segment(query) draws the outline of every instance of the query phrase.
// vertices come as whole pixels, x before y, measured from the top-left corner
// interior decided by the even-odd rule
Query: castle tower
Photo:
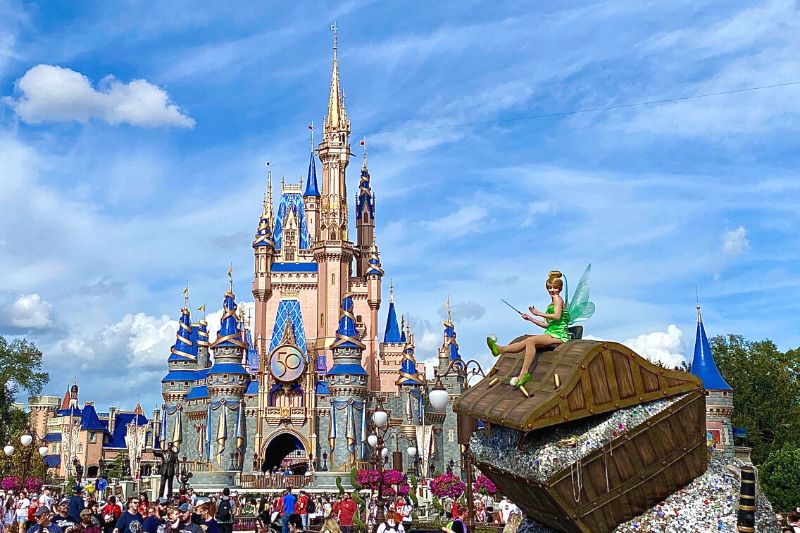
[[[386,391],[395,389],[395,383],[401,364],[406,340],[405,333],[398,324],[397,316],[394,299],[393,284],[394,283],[390,282],[389,293],[389,304],[383,339],[380,348],[380,361],[379,376],[380,388],[377,390]]]
[[[436,415],[432,414],[432,421],[442,430],[437,433],[437,452],[435,461],[437,465],[446,463],[450,457],[458,458],[460,451],[458,442],[457,417]],[[451,364],[455,366],[463,363],[459,350],[449,299],[445,303],[445,309],[446,319],[442,322],[443,328],[443,342],[439,350],[437,371],[440,375],[446,373]],[[452,402],[458,399],[465,389],[465,378],[460,376],[458,372],[451,371],[448,376],[442,378],[442,382],[449,394]]]
[[[381,266],[377,245],[373,244],[368,261],[368,268],[366,272],[367,288],[367,302],[369,307],[371,331],[367,331],[366,340],[370,345],[363,363],[369,375],[368,379],[370,392],[380,391],[379,361],[378,357],[379,351],[377,331],[378,323],[378,312],[380,308],[382,279],[384,272]]]
[[[168,373],[162,380],[162,396],[166,402],[179,402],[193,385],[197,363],[197,351],[192,340],[192,326],[188,307],[184,306],[181,311],[175,344],[171,347],[168,362]]]
[[[370,268],[371,253],[375,243],[374,237],[375,223],[375,200],[373,192],[370,186],[370,175],[367,166],[366,141],[361,141],[364,147],[362,167],[358,193],[356,197],[356,216],[357,246],[359,253],[357,265],[357,276],[363,277]]]
[[[254,277],[251,290],[255,300],[255,331],[262,335],[257,339],[260,344],[264,344],[263,333],[267,331],[268,301],[272,293],[271,271],[275,256],[275,244],[273,232],[272,191],[271,171],[268,171],[268,179],[267,192],[264,199],[262,213],[253,243],[254,256],[255,260],[254,269]],[[259,352],[264,350],[265,346],[259,345],[255,347]]]
[[[696,338],[691,373],[701,379],[706,390],[706,416],[707,436],[709,443],[729,457],[734,455],[733,432],[731,418],[733,411],[733,390],[720,373],[714,360],[704,327],[701,314],[701,308],[698,302],[697,309],[697,321]]]
[[[410,387],[417,387],[423,384],[424,377],[420,376],[417,367],[417,363],[415,359],[415,347],[413,334],[409,328],[406,332],[407,339],[403,351],[403,355],[399,375],[395,383],[399,388]]]
[[[209,340],[209,336],[206,321],[204,317],[198,324],[193,326],[197,333],[197,339],[196,343],[197,347],[197,369],[200,370],[210,367],[210,358],[209,349],[210,345]]]
[[[223,312],[217,337],[212,346],[214,357],[214,363],[207,373],[208,393],[210,402],[207,413],[206,422],[210,439],[208,450],[208,457],[224,470],[234,469],[229,458],[231,453],[237,451],[237,445],[245,446],[244,442],[238,444],[236,435],[245,431],[241,426],[246,419],[240,415],[239,409],[243,408],[243,398],[250,379],[247,370],[243,367],[242,362],[246,346],[236,313],[237,309],[234,293],[230,290],[224,295]],[[245,449],[238,449],[242,455]],[[216,410],[212,407],[217,404]]]
[[[345,294],[349,292],[350,279],[355,248],[348,238],[348,222],[346,176],[346,169],[349,162],[350,150],[349,138],[350,128],[340,87],[337,51],[337,39],[334,26],[333,66],[327,115],[324,122],[322,142],[318,145],[318,152],[322,167],[322,188],[320,201],[319,237],[313,249],[314,259],[318,265],[317,311],[319,320],[317,324],[317,349],[326,351],[335,342],[337,323],[333,317],[338,317],[340,304]]]
[[[363,444],[366,419],[366,400],[368,393],[367,372],[361,365],[362,353],[366,346],[358,339],[353,308],[352,295],[346,293],[341,304],[341,315],[335,341],[332,347],[334,364],[328,372],[330,390],[332,395],[331,406],[332,413],[331,422],[334,437],[330,460],[332,469],[346,470],[356,461],[362,460],[364,452]]]
[[[313,125],[310,126],[311,132],[311,146],[308,172],[305,189],[303,195],[309,235],[313,245],[319,238],[320,196],[316,173],[313,132]]]

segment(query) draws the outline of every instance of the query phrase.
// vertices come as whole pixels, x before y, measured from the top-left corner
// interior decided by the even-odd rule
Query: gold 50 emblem
[[[295,346],[289,345],[281,345],[274,350],[270,358],[270,370],[274,378],[283,382],[291,382],[300,377],[304,369],[305,364],[303,354]]]

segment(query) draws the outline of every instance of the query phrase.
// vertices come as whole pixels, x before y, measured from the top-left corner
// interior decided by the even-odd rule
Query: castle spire
[[[336,341],[333,343],[332,348],[355,348],[363,350],[365,347],[358,337],[355,317],[353,314],[353,301],[352,294],[348,293],[343,296],[339,325],[336,334]]]
[[[332,74],[328,110],[328,114],[323,128],[327,131],[331,131],[343,129],[349,130],[345,107],[340,86],[339,76],[338,55],[337,49],[338,47],[338,29],[335,23],[330,26],[333,33],[333,55]]]
[[[445,304],[446,315],[446,319],[443,323],[444,329],[444,338],[442,347],[440,353],[444,352],[446,354],[450,361],[459,360],[461,359],[459,348],[456,338],[456,334],[453,322],[452,321],[452,313],[449,296],[448,297]]]
[[[192,329],[189,309],[186,307],[181,308],[181,315],[178,328],[176,335],[176,343],[171,347],[170,354],[168,361],[195,360],[196,355],[191,338],[192,336]]]
[[[727,383],[721,374],[714,360],[704,327],[701,312],[701,307],[698,300],[696,307],[697,311],[697,321],[696,338],[693,358],[692,362],[691,373],[700,378],[702,381],[706,390],[731,391],[732,387]]]
[[[254,248],[265,246],[274,248],[274,238],[272,228],[273,224],[272,199],[272,185],[270,164],[267,160],[266,165],[268,173],[267,189],[264,198],[262,212],[253,244]]]
[[[217,338],[212,345],[212,348],[225,347],[246,348],[239,325],[236,314],[237,306],[235,300],[235,296],[230,290],[224,295],[223,308],[223,314],[220,320],[220,328],[217,334]],[[229,270],[229,278],[230,276],[230,268]]]
[[[396,344],[402,342],[401,333],[400,329],[398,325],[397,316],[394,303],[393,292],[393,282],[390,281],[390,300],[384,336],[383,342]]]
[[[407,336],[407,340],[404,347],[399,376],[395,383],[397,386],[414,386],[422,384],[422,379],[419,374],[417,368],[417,364],[415,358],[415,349],[413,333],[411,333],[410,328],[406,325],[408,329]]]
[[[321,195],[319,191],[316,172],[314,146],[314,127],[313,122],[309,125],[311,142],[310,157],[306,184],[303,196],[306,197],[320,197]]]

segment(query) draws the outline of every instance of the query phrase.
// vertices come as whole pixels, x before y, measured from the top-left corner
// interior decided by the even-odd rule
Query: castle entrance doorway
[[[299,437],[291,433],[280,433],[271,439],[267,445],[263,454],[264,460],[261,467],[261,472],[281,473],[285,475],[304,475],[308,469],[308,457],[303,443]]]

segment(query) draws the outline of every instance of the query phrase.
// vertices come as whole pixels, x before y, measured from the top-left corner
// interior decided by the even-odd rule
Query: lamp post
[[[452,373],[464,379],[464,389],[469,389],[469,379],[474,376],[485,377],[485,373],[479,363],[473,359],[465,363],[462,359],[452,360],[444,372],[440,374],[434,370],[436,380],[433,388],[429,394],[430,403],[436,410],[444,411],[449,401],[449,394],[440,379]],[[465,433],[464,424],[473,424],[470,419],[458,414],[457,421],[459,440],[463,440],[462,463],[466,477],[466,496],[468,512],[468,526],[469,530],[474,530],[474,502],[472,486],[473,480],[472,456],[469,447],[469,440],[467,435],[462,435]],[[449,466],[451,472],[454,464],[451,459]]]
[[[384,522],[383,478],[383,470],[384,458],[388,458],[388,450],[384,446],[384,437],[388,429],[388,415],[383,406],[383,398],[378,396],[378,404],[372,415],[371,420],[372,433],[368,437],[368,443],[376,450],[373,455],[373,459],[378,476],[378,490],[376,504],[375,531],[377,531],[378,525]]]

